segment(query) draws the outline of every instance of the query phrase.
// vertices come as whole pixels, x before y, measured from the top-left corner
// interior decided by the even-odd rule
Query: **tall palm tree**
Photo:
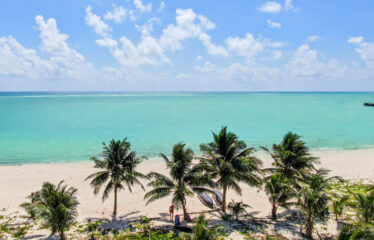
[[[131,146],[126,137],[121,141],[112,139],[108,146],[103,142],[103,147],[102,158],[91,157],[91,160],[95,163],[94,167],[102,170],[92,174],[87,177],[86,180],[91,179],[90,184],[92,187],[96,196],[100,191],[101,187],[105,185],[102,196],[102,200],[105,201],[112,190],[114,193],[114,203],[113,216],[116,216],[117,212],[117,195],[119,190],[123,190],[126,186],[130,192],[132,192],[132,188],[135,184],[140,185],[144,191],[144,188],[139,179],[148,179],[145,175],[135,170],[139,163],[141,163],[141,159],[136,156],[136,152],[131,150]]]
[[[318,158],[312,156],[305,142],[301,140],[301,137],[289,131],[283,138],[282,142],[279,144],[274,144],[272,147],[272,151],[264,147],[262,147],[265,151],[269,152],[274,160],[273,168],[267,169],[273,172],[280,173],[286,177],[291,180],[298,180],[304,175],[315,169],[314,164],[318,163]]]
[[[337,177],[326,178],[327,171],[321,170],[315,173],[310,175],[307,179],[305,179],[297,193],[297,199],[298,197],[297,206],[301,213],[305,218],[305,222],[306,236],[311,240],[315,222],[317,219],[323,222],[327,220],[330,214],[329,210],[330,196],[327,190],[327,188],[332,180]]]
[[[170,178],[164,175],[156,172],[150,172],[147,176],[153,180],[147,184],[154,188],[146,194],[144,198],[147,199],[147,204],[156,200],[172,195],[172,202],[177,209],[182,207],[185,221],[187,218],[187,212],[186,203],[187,197],[192,196],[196,192],[210,191],[203,185],[212,185],[211,181],[207,177],[195,172],[191,171],[193,157],[194,157],[193,151],[189,148],[185,149],[185,144],[181,143],[176,143],[173,147],[170,160],[165,154],[160,154],[164,160],[169,170]]]
[[[225,212],[227,206],[226,201],[228,189],[232,189],[241,195],[242,190],[238,183],[243,182],[253,186],[260,186],[261,182],[261,171],[262,161],[253,156],[254,148],[247,148],[247,147],[244,141],[240,141],[234,133],[227,131],[227,127],[222,127],[221,131],[217,134],[213,132],[213,142],[206,144],[201,144],[200,148],[203,154],[201,162],[194,167],[194,171],[203,173],[204,174],[215,181],[216,186],[222,189],[223,195],[222,211]]]
[[[371,221],[374,221],[374,190],[369,191],[371,192],[365,193],[360,193],[354,194],[354,196],[356,200],[357,210],[357,214],[359,218],[368,223]]]
[[[272,220],[276,220],[277,216],[277,209],[280,207],[287,207],[292,203],[288,202],[288,201],[295,196],[294,191],[291,189],[290,182],[287,177],[283,175],[278,173],[264,178],[264,187],[265,191],[268,196],[270,203],[271,201],[272,207],[271,216]]]
[[[78,214],[77,210],[78,202],[76,196],[77,189],[71,187],[69,188],[65,185],[63,185],[63,180],[56,186],[51,183],[47,182],[43,183],[42,188],[38,192],[34,193],[30,197],[33,201],[26,203],[21,204],[28,212],[31,211],[34,215],[36,219],[42,220],[44,226],[48,227],[52,232],[52,234],[58,232],[61,240],[65,240],[66,238],[65,232],[72,226],[76,219]]]

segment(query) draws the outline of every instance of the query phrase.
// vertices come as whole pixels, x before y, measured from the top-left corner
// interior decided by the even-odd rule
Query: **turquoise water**
[[[143,155],[154,156],[160,152],[169,153],[173,144],[181,140],[198,152],[199,144],[211,140],[211,131],[217,131],[225,124],[250,146],[269,146],[273,143],[278,142],[287,131],[293,131],[303,136],[311,148],[362,148],[374,145],[374,108],[363,106],[363,102],[374,102],[374,93],[0,93],[0,164],[12,164],[87,160],[91,156],[100,153],[102,143],[114,138],[128,137],[134,150]]]

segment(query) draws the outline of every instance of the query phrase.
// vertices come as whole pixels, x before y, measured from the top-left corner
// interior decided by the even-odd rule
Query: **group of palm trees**
[[[317,158],[312,156],[308,148],[298,135],[290,132],[286,134],[280,144],[274,144],[271,149],[261,148],[270,154],[274,161],[271,168],[262,168],[262,161],[254,155],[255,149],[249,147],[234,134],[223,127],[218,134],[213,133],[213,141],[209,143],[200,145],[201,155],[196,157],[192,150],[183,143],[174,144],[170,157],[164,154],[161,155],[169,172],[168,176],[155,172],[151,172],[146,175],[137,171],[137,167],[141,162],[141,158],[135,154],[126,138],[121,141],[111,140],[109,144],[103,144],[103,151],[100,158],[92,157],[91,159],[99,170],[87,177],[95,195],[103,188],[102,195],[103,202],[112,191],[114,195],[114,204],[113,215],[117,215],[117,192],[126,188],[131,192],[133,186],[138,185],[144,190],[141,180],[149,180],[148,185],[152,189],[144,195],[145,200],[149,203],[168,196],[172,196],[172,203],[177,209],[182,208],[184,219],[189,221],[189,216],[187,212],[187,198],[192,196],[196,193],[209,192],[216,190],[222,191],[223,199],[220,211],[223,216],[228,216],[227,210],[234,211],[237,220],[240,214],[247,205],[243,203],[227,202],[227,194],[230,189],[242,195],[241,183],[260,188],[263,185],[272,206],[271,217],[275,222],[277,218],[277,209],[293,207],[300,213],[300,217],[304,222],[306,237],[311,238],[316,220],[324,221],[328,219],[330,213],[329,209],[331,197],[327,190],[329,183],[338,177],[327,178],[327,170],[316,169]],[[60,183],[57,187],[46,183],[42,190],[29,196],[31,201],[23,206],[31,215],[44,214],[46,219],[70,215],[65,210],[78,204],[75,195],[76,189],[68,189]],[[53,232],[60,232],[61,239],[65,239],[64,232],[68,226],[59,224],[51,228]],[[37,207],[41,203],[55,206],[55,211],[45,212]],[[53,198],[44,197],[44,191],[54,191]],[[60,205],[56,203],[56,199],[65,197],[67,202],[60,201]],[[76,210],[71,212],[70,218],[76,217]]]
[[[317,158],[311,155],[305,143],[294,133],[287,133],[280,144],[274,144],[271,150],[263,147],[265,151],[269,152],[274,160],[272,168],[263,169],[261,160],[254,156],[254,148],[249,147],[233,133],[223,127],[219,133],[213,133],[213,141],[209,143],[200,145],[201,156],[195,156],[192,150],[183,143],[174,144],[170,158],[163,154],[161,155],[169,172],[168,176],[155,172],[151,172],[145,175],[136,171],[137,166],[141,161],[130,148],[130,143],[125,139],[121,141],[112,140],[108,145],[104,144],[104,150],[101,158],[91,157],[95,164],[95,168],[103,169],[87,177],[96,195],[105,184],[102,197],[104,201],[110,192],[114,191],[114,206],[113,215],[117,214],[117,192],[127,187],[130,192],[133,185],[138,184],[144,189],[140,179],[147,179],[151,181],[147,184],[152,189],[144,195],[148,203],[172,195],[172,203],[177,209],[182,208],[184,219],[188,221],[189,217],[187,211],[187,198],[192,196],[196,193],[211,192],[215,189],[221,190],[223,195],[221,213],[225,216],[228,205],[234,212],[242,210],[246,205],[235,203],[227,204],[227,190],[232,190],[239,194],[243,194],[240,184],[246,184],[253,187],[259,187],[263,184],[272,206],[271,216],[274,221],[277,217],[277,209],[281,207],[286,208],[290,206],[297,206],[305,219],[305,233],[308,238],[312,237],[315,220],[326,220],[329,215],[329,196],[326,191],[329,181],[334,178],[326,178],[327,171],[316,169]],[[195,158],[198,162],[194,163]]]

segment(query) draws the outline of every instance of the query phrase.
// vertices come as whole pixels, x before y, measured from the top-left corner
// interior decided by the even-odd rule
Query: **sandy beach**
[[[7,208],[7,212],[13,212],[20,210],[19,205],[25,201],[25,197],[32,192],[40,189],[41,184],[45,181],[56,183],[63,179],[68,185],[78,189],[78,197],[80,204],[78,209],[79,215],[78,220],[82,221],[88,218],[103,218],[110,219],[113,205],[113,199],[111,197],[102,203],[101,195],[95,196],[90,187],[88,181],[83,181],[87,176],[95,171],[91,162],[87,162],[47,164],[33,164],[9,166],[0,166],[0,208]],[[331,170],[331,175],[339,175],[346,179],[361,180],[359,179],[374,180],[374,149],[362,149],[358,150],[337,150],[313,151],[314,155],[320,157],[321,167]],[[119,205],[118,212],[119,217],[127,215],[131,213],[131,217],[145,216],[150,217],[163,217],[167,216],[170,200],[166,198],[146,205],[146,203],[143,199],[145,192],[138,187],[134,187],[132,194],[126,190],[119,193]],[[239,196],[230,190],[228,200],[234,199],[237,201],[242,201],[252,206],[251,212],[257,217],[268,217],[270,212],[270,205],[266,195],[263,191],[243,185],[243,195]],[[139,166],[139,170],[144,173],[155,171],[166,173],[165,166],[161,159],[148,159]],[[200,212],[208,209],[202,205],[196,197],[188,199],[187,206],[189,212]],[[262,152],[256,154],[264,163],[264,167],[270,166],[272,161],[269,155]],[[177,213],[182,213],[180,209]]]

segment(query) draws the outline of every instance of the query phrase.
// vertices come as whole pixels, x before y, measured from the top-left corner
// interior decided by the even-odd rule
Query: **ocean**
[[[173,145],[178,142],[183,142],[198,154],[200,144],[210,142],[212,138],[212,132],[218,132],[222,126],[227,126],[229,130],[235,133],[250,146],[257,147],[262,146],[271,147],[272,144],[280,142],[284,134],[291,131],[301,135],[311,149],[349,149],[368,148],[374,146],[374,107],[364,107],[362,102],[374,102],[374,93],[279,93],[275,92],[253,93],[204,93],[190,92],[168,93],[62,92],[29,92],[21,93],[1,92],[0,97],[0,164],[17,164],[86,161],[92,156],[97,155],[101,152],[103,142],[107,142],[111,139],[121,139],[127,137],[137,154],[151,158],[161,153],[169,154]]]

